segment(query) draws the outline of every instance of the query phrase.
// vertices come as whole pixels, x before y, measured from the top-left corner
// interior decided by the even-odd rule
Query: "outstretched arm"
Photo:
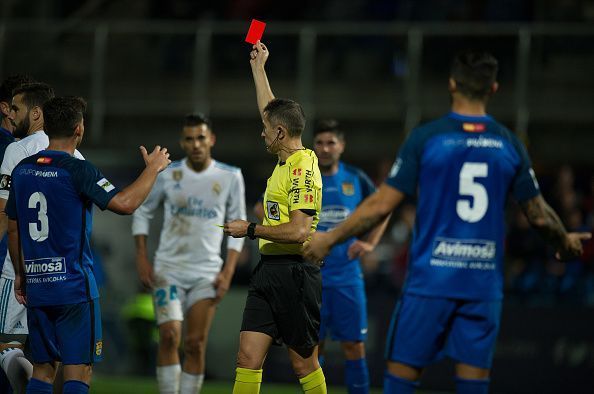
[[[557,250],[556,257],[561,260],[568,260],[580,256],[583,250],[582,245],[582,241],[592,238],[590,233],[568,233],[557,214],[547,203],[541,194],[520,204],[531,225],[538,230],[541,235],[548,241],[552,243]]]
[[[263,115],[263,110],[269,102],[275,98],[272,92],[265,69],[265,64],[268,58],[269,53],[265,45],[258,40],[254,46],[253,44],[253,49],[250,54],[250,63],[256,89],[258,107],[261,115]]]

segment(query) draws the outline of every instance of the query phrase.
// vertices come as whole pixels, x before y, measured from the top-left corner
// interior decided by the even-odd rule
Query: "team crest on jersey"
[[[105,192],[109,192],[115,189],[115,185],[114,187],[112,183],[105,178],[101,178],[97,183],[98,186],[102,188]]]
[[[343,182],[342,185],[342,193],[347,196],[352,196],[355,192],[354,184],[350,182]]]
[[[177,189],[181,188],[180,182],[183,177],[183,174],[182,170],[174,170],[172,173],[172,178],[176,183],[173,187]]]
[[[5,174],[1,176],[0,181],[0,190],[10,190],[11,184],[11,176]]]
[[[215,182],[212,187],[212,190],[217,196],[221,194],[222,189],[221,185],[219,183]]]
[[[267,206],[267,215],[269,219],[280,220],[280,215],[279,204],[276,202],[272,201],[268,201],[266,202]]]
[[[95,353],[98,357],[99,356],[102,354],[102,340],[100,340],[95,343]]]

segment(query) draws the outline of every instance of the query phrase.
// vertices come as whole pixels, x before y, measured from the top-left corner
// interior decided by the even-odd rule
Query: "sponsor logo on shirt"
[[[267,209],[267,215],[269,219],[278,220],[280,220],[280,214],[279,205],[277,202],[271,201],[266,201]]]
[[[347,196],[351,196],[354,195],[355,191],[354,184],[350,182],[343,182],[342,185],[342,193]]]
[[[327,205],[322,207],[320,214],[320,219],[319,226],[332,227],[337,224],[347,219],[351,212],[349,209],[343,206],[335,205]]]
[[[448,238],[438,238],[434,241],[432,257],[443,259],[468,261],[469,260],[491,260],[495,258],[496,254],[496,245],[495,241],[483,240],[452,239]]]
[[[65,257],[54,257],[52,258],[44,258],[32,260],[25,260],[25,272],[28,277],[33,276],[37,276],[59,274],[65,274],[66,272]]]
[[[300,168],[294,168],[292,172],[293,176],[301,176],[302,174],[302,169]]]
[[[18,173],[20,175],[30,175],[38,177],[51,178],[56,178],[58,177],[58,173],[57,171],[37,170],[29,168],[27,169],[20,169]]]
[[[491,138],[486,138],[482,136],[478,138],[470,138],[466,139],[466,146],[476,148],[494,148],[503,149],[503,142],[499,140]]]
[[[314,196],[311,194],[305,194],[304,197],[304,203],[313,203],[314,199]]]
[[[115,189],[115,186],[112,185],[110,181],[109,181],[105,178],[103,178],[97,182],[97,185],[102,188],[105,192],[109,192]]]

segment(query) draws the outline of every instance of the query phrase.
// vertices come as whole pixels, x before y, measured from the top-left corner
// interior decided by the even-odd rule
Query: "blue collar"
[[[447,116],[454,119],[465,122],[479,122],[492,121],[493,119],[492,117],[488,115],[480,116],[471,116],[459,114],[452,111],[450,112],[449,112]]]

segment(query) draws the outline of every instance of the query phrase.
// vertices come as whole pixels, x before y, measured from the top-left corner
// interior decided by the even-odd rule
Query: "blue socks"
[[[27,394],[52,394],[53,392],[53,385],[34,378],[31,378],[27,386],[26,391]]]
[[[412,381],[401,378],[386,372],[384,376],[384,394],[413,394],[420,384],[419,382]]]
[[[349,394],[369,394],[369,376],[366,359],[362,358],[357,360],[345,360],[345,379]]]
[[[89,385],[81,381],[73,380],[69,380],[64,383],[63,390],[63,394],[88,394],[89,392]]]
[[[456,378],[456,394],[488,394],[489,388],[490,379],[480,379],[472,380],[468,379]]]

